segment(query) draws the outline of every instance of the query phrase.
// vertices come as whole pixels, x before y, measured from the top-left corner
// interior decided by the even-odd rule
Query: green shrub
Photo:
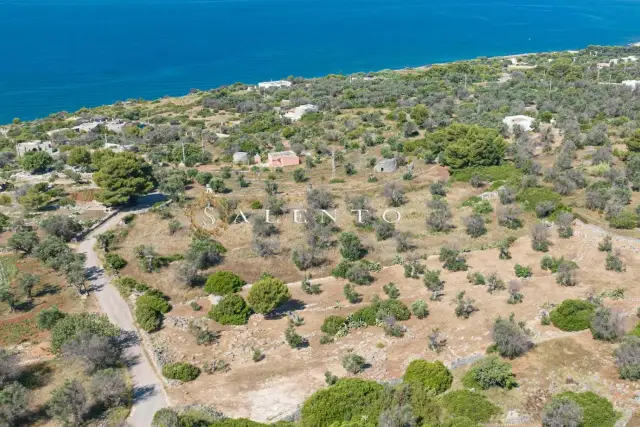
[[[240,291],[246,282],[234,273],[227,271],[219,271],[212,274],[207,279],[204,290],[209,294],[222,295],[226,295]]]
[[[525,266],[521,266],[520,264],[516,264],[514,268],[515,268],[515,273],[517,277],[522,278],[527,278],[532,276],[532,271],[531,267]]]
[[[340,278],[346,278],[347,273],[352,264],[351,262],[344,260],[343,260],[332,270],[331,274],[333,277]]]
[[[403,379],[404,383],[412,384],[416,383],[429,390],[433,390],[437,394],[443,393],[451,387],[453,377],[449,370],[440,361],[430,362],[420,359],[411,362],[408,366],[404,374]]]
[[[485,181],[489,182],[500,181],[506,181],[515,183],[516,185],[519,183],[522,176],[522,172],[510,163],[500,165],[498,166],[487,166],[469,167],[455,171],[450,179],[450,183],[459,182],[469,182],[474,175],[481,177]]]
[[[112,253],[110,253],[106,255],[106,261],[109,266],[113,269],[116,270],[120,270],[127,266],[127,261],[120,256],[116,254]]]
[[[583,420],[579,427],[613,427],[621,415],[615,411],[611,402],[605,398],[599,396],[592,392],[584,392],[580,393],[570,392],[564,392],[553,397],[556,398],[565,398],[574,402],[582,408],[583,412]]]
[[[55,305],[53,307],[40,311],[37,316],[37,324],[39,329],[47,330],[51,330],[56,324],[59,320],[63,319],[66,315],[65,313],[60,311]]]
[[[333,423],[353,420],[357,421],[365,417],[373,420],[377,420],[381,411],[384,387],[376,382],[357,379],[341,379],[334,385],[318,391],[305,401],[301,411],[302,418],[300,423],[301,427],[310,427],[329,426]]]
[[[516,387],[517,383],[514,375],[511,370],[511,365],[507,362],[503,362],[498,356],[490,356],[474,363],[471,368],[464,376],[462,380],[463,384],[469,388],[477,388],[485,390],[494,387],[509,389]]]
[[[120,334],[120,330],[117,326],[113,325],[105,315],[100,315],[89,313],[81,313],[76,315],[68,315],[58,320],[53,327],[51,331],[51,348],[54,353],[58,353],[64,344],[74,339],[81,333],[90,333],[102,337],[116,337]]]
[[[158,311],[147,305],[136,305],[135,312],[136,323],[140,326],[139,327],[148,332],[151,332],[159,329],[162,323],[163,317],[162,313]]]
[[[378,312],[385,312],[383,313],[393,316],[397,320],[403,321],[409,319],[411,315],[409,308],[402,302],[397,300],[391,299],[381,301],[376,304]]]
[[[477,423],[487,423],[491,418],[500,413],[500,409],[489,401],[484,395],[466,390],[457,390],[446,394],[442,398],[442,404],[447,413],[456,417],[465,417]]]
[[[208,317],[223,325],[239,325],[246,324],[251,314],[251,309],[240,295],[231,294],[222,298],[216,305],[212,306],[208,314]]]
[[[340,316],[332,315],[325,318],[325,319],[321,327],[321,331],[327,334],[331,335],[335,335],[343,326],[347,321],[347,319]]]
[[[130,277],[124,276],[125,277],[120,277],[114,280],[113,283],[116,288],[122,296],[126,298],[130,296],[134,290],[138,292],[145,292],[149,290],[149,287],[144,283],[136,280]]]
[[[366,360],[361,356],[357,354],[353,353],[349,353],[343,357],[342,361],[342,365],[346,371],[352,374],[357,374],[365,370],[366,364]]]
[[[247,300],[250,306],[256,313],[265,314],[271,313],[274,310],[279,306],[290,299],[291,295],[287,286],[280,280],[271,277],[267,277],[254,283],[251,288],[248,295]]]
[[[169,312],[171,308],[170,304],[164,298],[159,296],[152,290],[150,290],[136,300],[136,307],[146,306],[155,310],[163,314]]]
[[[197,367],[188,363],[180,362],[182,363],[173,363],[167,364],[162,367],[162,373],[166,378],[178,380],[185,382],[192,381],[196,379],[200,374],[201,370]]]
[[[360,309],[355,312],[351,315],[351,320],[355,322],[363,322],[368,325],[372,326],[376,324],[378,309],[378,307],[374,305],[370,305]]]
[[[340,252],[342,256],[345,260],[351,261],[355,261],[362,258],[366,253],[366,251],[362,245],[359,238],[354,233],[346,232],[341,234],[340,238],[340,242],[341,246]]]
[[[423,300],[417,300],[412,303],[412,307],[411,308],[412,312],[417,318],[422,319],[428,316],[429,312],[427,303]]]
[[[589,328],[592,317],[595,311],[595,305],[587,301],[581,300],[569,299],[564,301],[550,312],[550,319],[554,326],[564,331],[579,331]]]
[[[633,229],[638,227],[639,221],[639,217],[637,214],[630,212],[624,211],[609,220],[609,226],[613,228],[620,229]]]
[[[562,198],[561,195],[546,187],[536,187],[532,188],[528,188],[520,192],[516,197],[516,201],[522,204],[524,209],[528,211],[534,211],[537,205],[544,202],[552,202],[555,206],[554,212],[563,209],[562,205],[560,203]]]

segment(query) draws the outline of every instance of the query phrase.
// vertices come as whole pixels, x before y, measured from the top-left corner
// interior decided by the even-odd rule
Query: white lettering
[[[385,210],[382,216],[383,220],[388,223],[396,223],[400,221],[401,215],[397,210]],[[389,221],[386,217],[386,216],[388,212],[393,212],[395,213],[397,217],[395,221]]]
[[[357,222],[358,224],[362,224],[363,222],[362,213],[365,212],[369,213],[369,210],[362,210],[359,209],[355,210],[351,210],[351,212],[358,212],[358,217]]]
[[[300,209],[294,209],[293,212],[293,222],[298,224],[307,223],[307,221],[305,217],[300,218],[298,214],[301,212],[306,212],[306,209],[298,210]]]
[[[337,218],[337,210],[334,210],[333,212],[333,216],[323,209],[322,211],[321,209],[322,214],[322,218],[321,223],[324,224],[325,224],[324,218],[325,214],[327,216],[335,223]]]
[[[211,221],[211,225],[215,225],[215,216],[207,211],[213,209],[209,206],[208,206],[204,208],[204,215],[210,219]],[[205,224],[206,226],[206,223]]]
[[[275,222],[271,222],[270,219],[270,210],[265,210],[265,222],[271,224],[279,223],[279,222],[276,218],[276,221]]]
[[[241,220],[240,222],[250,223],[249,222],[242,210],[239,210],[239,214],[236,214],[235,219],[234,217],[233,223],[238,223],[238,219],[241,218],[242,218],[242,222]]]

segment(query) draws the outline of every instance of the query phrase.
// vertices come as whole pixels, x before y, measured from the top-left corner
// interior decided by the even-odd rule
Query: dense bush
[[[620,378],[632,380],[636,381],[640,379],[640,338],[634,335],[631,335],[625,338],[625,339],[615,351],[614,355],[616,364],[618,368]]]
[[[331,335],[335,335],[343,326],[346,323],[347,319],[340,316],[332,315],[325,318],[325,319],[321,327],[321,331],[327,334]]]
[[[357,322],[363,322],[368,325],[372,326],[376,324],[378,309],[378,305],[371,305],[360,309],[353,313],[351,316],[352,321]]]
[[[377,309],[378,313],[382,312],[383,313],[392,316],[397,320],[403,321],[409,319],[411,315],[409,308],[402,302],[394,299],[387,299],[389,300],[380,301],[373,304]]]
[[[624,323],[623,316],[618,312],[607,307],[599,307],[595,312],[592,318],[591,317],[590,328],[594,339],[597,339],[609,341],[613,341],[623,335],[624,331]]]
[[[82,333],[89,333],[101,337],[105,337],[114,338],[120,334],[120,330],[115,325],[111,324],[106,316],[87,313],[82,313],[75,315],[68,315],[58,320],[53,327],[51,331],[51,350],[56,353],[59,352],[63,345],[76,338]]]
[[[152,290],[150,290],[136,300],[136,307],[146,306],[151,308],[163,314],[165,314],[170,311],[171,307],[170,305],[163,296],[159,296],[157,293]]]
[[[353,233],[345,232],[340,237],[340,242],[341,246],[340,253],[345,260],[351,261],[355,261],[362,258],[366,253],[366,251],[362,245],[359,238]]]
[[[582,425],[583,415],[582,407],[573,401],[566,398],[554,397],[549,404],[546,405],[542,414],[542,427],[578,427]]]
[[[521,266],[520,264],[516,264],[514,268],[515,268],[515,273],[517,277],[522,278],[527,278],[532,276],[532,271],[531,267],[525,266]]]
[[[136,322],[140,328],[148,332],[150,332],[158,330],[162,324],[163,316],[160,312],[147,305],[141,305],[135,307],[135,316]]]
[[[546,187],[535,187],[526,189],[519,193],[516,197],[516,201],[522,204],[524,209],[530,211],[534,211],[537,206],[542,203],[554,203],[554,209],[560,209],[561,195]]]
[[[108,265],[110,267],[115,270],[120,270],[127,266],[127,261],[123,258],[117,254],[113,253],[108,253],[105,258]]]
[[[280,280],[274,278],[268,277],[255,282],[252,286],[247,297],[247,301],[252,309],[257,313],[264,314],[269,314],[279,306],[287,301],[291,298],[291,295],[287,285]]]
[[[420,359],[411,362],[408,366],[403,377],[403,382],[410,384],[418,384],[426,389],[431,390],[437,394],[443,393],[450,388],[453,380],[453,376],[447,368],[440,361],[430,362]]]
[[[530,339],[528,332],[523,325],[516,322],[512,315],[509,319],[497,318],[493,326],[492,333],[492,337],[495,343],[495,349],[500,355],[511,359],[523,355],[532,348],[533,344]]]
[[[589,328],[591,320],[595,311],[595,305],[589,302],[582,300],[569,299],[564,301],[552,310],[550,314],[551,321],[555,326],[564,331],[579,331]]]
[[[412,303],[411,310],[412,312],[417,318],[422,319],[428,316],[429,312],[427,303],[423,300],[417,300]]]
[[[301,410],[301,427],[331,426],[335,422],[340,422],[352,420],[357,421],[365,417],[373,420],[377,420],[381,411],[384,387],[376,382],[357,379],[341,379],[335,385],[318,391],[306,400]]]
[[[346,371],[352,374],[357,374],[361,372],[365,369],[366,365],[366,360],[361,356],[357,354],[353,353],[349,353],[343,357],[342,361],[342,365]]]
[[[509,389],[516,387],[517,385],[514,374],[512,373],[510,364],[502,361],[498,356],[490,356],[474,363],[468,372],[464,376],[462,381],[465,386],[469,388],[477,388],[485,390],[494,387]]]
[[[55,326],[57,322],[66,316],[65,312],[61,312],[55,305],[53,307],[40,311],[37,316],[37,324],[39,329],[50,330]]]
[[[616,421],[620,418],[620,414],[614,410],[612,403],[606,399],[597,395],[592,392],[584,392],[580,393],[570,392],[565,392],[554,396],[554,399],[566,399],[574,402],[582,408],[583,413],[582,422],[578,427],[614,427]]]
[[[212,306],[208,314],[208,317],[223,325],[239,325],[246,324],[251,314],[251,310],[244,300],[240,295],[230,294],[222,298],[216,305]]]
[[[182,362],[180,363],[173,363],[167,364],[162,367],[162,373],[166,378],[178,380],[186,382],[195,380],[200,374],[201,370],[197,367],[191,364]]]
[[[234,273],[227,271],[218,271],[218,272],[211,274],[207,279],[204,290],[209,294],[222,295],[226,295],[240,291],[246,282]]]
[[[455,249],[447,248],[444,247],[440,249],[439,260],[444,263],[442,267],[452,272],[465,271],[468,269],[465,257],[459,254],[461,252]]]
[[[443,406],[447,413],[456,417],[465,417],[476,423],[487,423],[491,418],[500,413],[500,409],[489,401],[484,395],[466,390],[457,390],[448,393],[443,396],[442,401]]]
[[[125,277],[120,277],[114,280],[113,283],[123,297],[127,298],[131,295],[133,291],[142,292],[147,292],[150,288],[144,283],[138,281],[130,277],[123,276]]]

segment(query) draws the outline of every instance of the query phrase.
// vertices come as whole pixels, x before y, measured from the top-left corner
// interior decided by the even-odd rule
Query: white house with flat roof
[[[313,113],[318,112],[318,107],[312,104],[306,104],[294,108],[285,113],[284,117],[289,119],[294,122],[300,120],[304,114],[309,113]]]
[[[53,152],[53,145],[51,141],[32,140],[28,142],[20,143],[16,144],[16,148],[17,156],[21,157],[30,152],[38,152],[43,151],[52,154]]]
[[[101,124],[101,122],[86,122],[88,123],[83,123],[79,125],[72,127],[72,129],[76,132],[81,133],[79,132],[87,133],[93,130]]]
[[[640,80],[626,80],[621,82],[622,85],[630,87],[633,89],[634,89],[640,85]]]
[[[508,126],[509,130],[513,130],[514,125],[518,125],[524,129],[522,130],[529,131],[533,130],[533,124],[535,120],[534,118],[524,115],[516,115],[514,116],[508,116],[504,118],[502,122]]]
[[[260,82],[257,86],[261,89],[281,88],[292,87],[292,83],[288,81],[284,80],[277,80],[279,81]]]

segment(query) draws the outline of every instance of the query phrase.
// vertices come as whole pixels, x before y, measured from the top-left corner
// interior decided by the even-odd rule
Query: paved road
[[[103,311],[113,323],[117,325],[125,332],[135,332],[134,322],[129,308],[109,279],[104,273],[101,262],[93,248],[96,242],[96,236],[112,228],[121,220],[125,213],[121,213],[115,216],[86,237],[79,245],[78,251],[86,254],[86,267],[91,274],[90,285]],[[134,343],[125,349],[125,359],[133,361],[129,367],[134,389],[134,400],[132,409],[128,422],[133,427],[150,427],[153,416],[157,410],[167,406],[167,400],[159,380],[140,344]]]

